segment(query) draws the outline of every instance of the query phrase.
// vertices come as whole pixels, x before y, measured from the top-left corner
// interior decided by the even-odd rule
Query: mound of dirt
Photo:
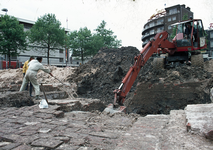
[[[180,66],[174,68],[159,70],[153,70],[152,61],[153,63],[153,58],[150,58],[147,62],[143,67],[140,72],[139,77],[138,75],[139,80],[137,81],[145,83],[147,82],[156,83],[160,82],[163,83],[172,83],[177,84],[185,82],[193,82],[208,79],[212,77],[212,72],[209,72],[208,68],[205,67],[204,69],[199,67],[194,67],[184,64],[183,64]],[[205,66],[211,64],[212,60],[209,61],[211,62],[205,62]]]
[[[142,115],[153,114],[169,114],[170,110],[174,110],[183,109],[189,104],[198,104],[211,103],[210,96],[210,90],[213,85],[212,78],[212,72],[209,68],[213,63],[213,59],[204,63],[204,68],[188,66],[189,65],[183,64],[182,66],[169,69],[165,69],[158,71],[153,70],[152,65],[152,57],[142,69],[138,78],[137,88],[134,93],[134,96],[130,99],[126,100],[125,105],[128,106],[128,112],[133,112],[138,113]]]
[[[115,49],[110,49],[104,48],[100,50],[99,51],[93,58],[93,59],[86,63],[78,67],[71,76],[68,77],[68,81],[78,83],[77,94],[81,97],[100,99],[106,104],[112,103],[114,98],[114,96],[113,91],[118,88],[121,83],[122,79],[125,75],[129,69],[132,64],[131,63],[131,62],[135,55],[139,53],[138,49],[134,47],[121,47],[123,48]]]

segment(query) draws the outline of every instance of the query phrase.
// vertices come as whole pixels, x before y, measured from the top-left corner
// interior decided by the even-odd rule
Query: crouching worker
[[[28,63],[28,67],[29,66],[25,76],[24,77],[20,90],[20,91],[24,91],[29,81],[31,82],[35,90],[36,100],[42,99],[38,96],[40,95],[40,91],[39,84],[37,80],[37,74],[39,70],[43,70],[44,72],[48,73],[52,76],[53,76],[50,72],[50,70],[49,69],[45,69],[41,63],[42,61],[42,57],[37,57],[37,60],[32,60]]]

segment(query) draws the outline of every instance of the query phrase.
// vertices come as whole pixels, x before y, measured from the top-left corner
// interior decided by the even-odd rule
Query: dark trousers
[[[30,96],[32,96],[33,85],[32,85],[30,81],[30,89],[29,93],[30,91]],[[25,89],[26,90],[28,91],[28,83]],[[23,73],[23,78],[25,75],[25,73]]]

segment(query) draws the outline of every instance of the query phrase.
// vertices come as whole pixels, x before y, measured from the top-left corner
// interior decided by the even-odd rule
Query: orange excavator
[[[201,19],[191,19],[186,21],[176,23],[170,26],[176,27],[176,35],[171,42],[168,39],[168,32],[164,31],[155,35],[154,39],[148,42],[138,55],[134,57],[134,65],[130,67],[130,68],[126,75],[123,79],[121,84],[118,89],[116,89],[113,91],[115,95],[113,104],[109,104],[105,111],[110,113],[121,112],[125,112],[127,108],[123,105],[126,97],[138,75],[141,69],[145,64],[150,57],[155,54],[159,57],[155,57],[153,61],[153,70],[163,69],[169,66],[173,66],[174,64],[181,63],[191,64],[193,66],[203,67],[204,62],[203,57],[201,53],[201,49],[203,49],[207,47],[203,25]]]

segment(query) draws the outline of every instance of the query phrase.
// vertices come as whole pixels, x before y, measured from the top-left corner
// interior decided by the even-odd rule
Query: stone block
[[[117,139],[119,137],[116,133],[110,132],[92,132],[88,134],[90,135],[104,138]]]
[[[7,145],[11,143],[11,142],[0,142],[0,147],[6,146]],[[1,137],[0,140],[1,141]]]
[[[65,137],[59,136],[57,137],[53,137],[53,139],[63,141],[65,143],[66,143],[71,139],[69,137]]]
[[[10,134],[8,135],[4,135],[0,137],[2,141],[10,142],[14,142],[18,140],[18,139],[22,137],[20,135]]]
[[[62,111],[56,111],[52,114],[57,118],[63,118],[64,116],[64,112]]]
[[[16,142],[24,144],[29,144],[35,140],[39,138],[37,134],[33,135],[27,136],[21,136],[21,137],[16,139]]]
[[[213,131],[212,133],[213,127],[212,121],[213,119],[213,105],[212,103],[210,104],[205,104],[187,105],[187,107],[185,109],[186,118],[187,122],[186,125],[189,125],[187,126],[188,132],[195,134],[200,134],[198,135],[204,136],[209,139],[212,140],[213,140]]]
[[[21,145],[17,147],[12,150],[31,150],[31,146],[25,145]]]
[[[12,143],[10,144],[9,144],[5,146],[1,147],[1,150],[10,150],[15,148],[21,145],[21,143]]]
[[[51,139],[39,139],[34,141],[30,144],[33,146],[44,147],[52,149],[54,149],[63,143],[63,141]]]

